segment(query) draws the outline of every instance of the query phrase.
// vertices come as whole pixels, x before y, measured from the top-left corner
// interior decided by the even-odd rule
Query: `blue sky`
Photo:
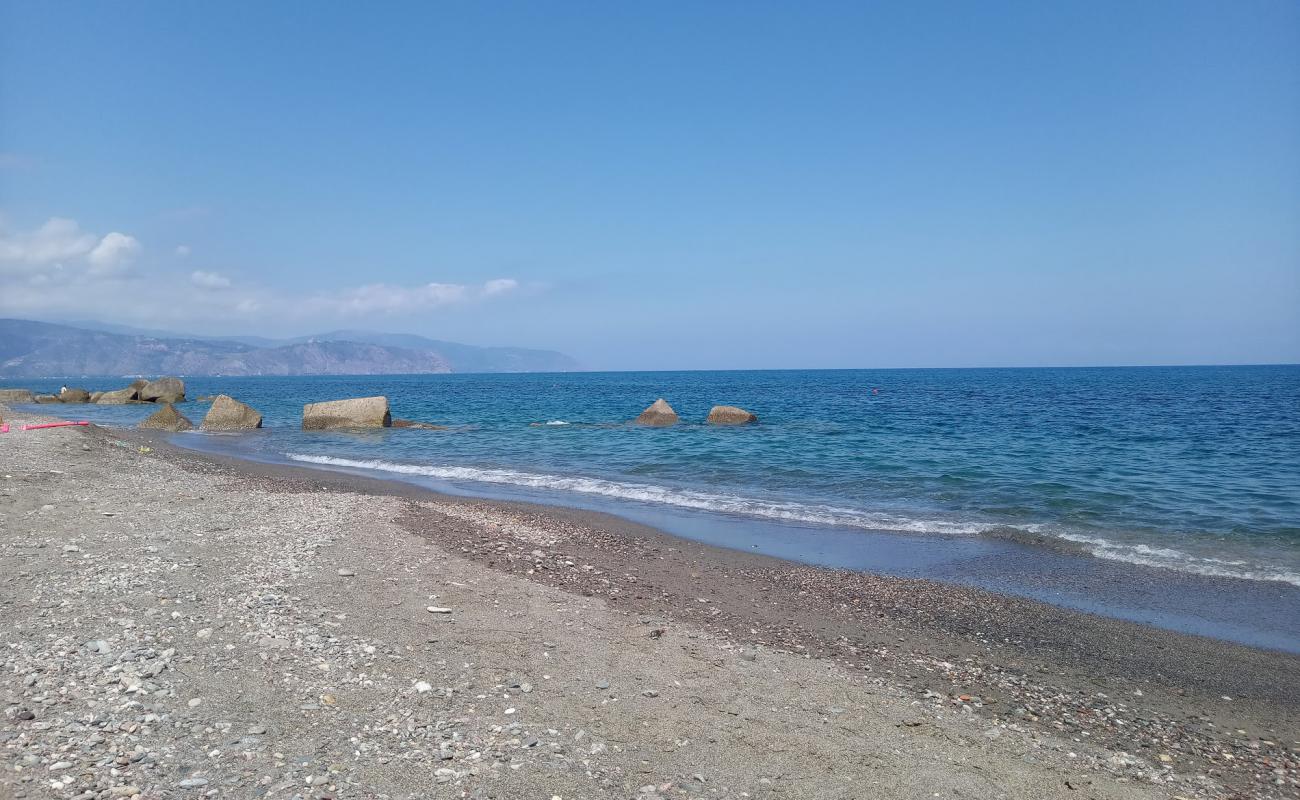
[[[416,332],[465,342],[558,347],[597,369],[1300,362],[1300,5],[1293,2],[753,3],[17,3],[0,0],[0,316],[89,319],[206,333],[300,334],[343,327]]]

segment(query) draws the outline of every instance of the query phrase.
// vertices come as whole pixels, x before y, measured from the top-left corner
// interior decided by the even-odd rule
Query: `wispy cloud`
[[[485,297],[504,293],[512,291],[518,288],[519,284],[517,280],[508,278],[500,278],[487,281],[483,286],[482,293]]]
[[[450,283],[432,283],[411,287],[377,283],[314,296],[306,303],[314,310],[332,312],[346,316],[383,315],[400,315],[499,295],[517,288],[518,282],[513,279],[493,279],[479,286]]]
[[[290,322],[297,326],[418,315],[432,310],[493,301],[522,288],[518,279],[502,277],[476,283],[430,282],[411,286],[381,282],[314,292],[285,291],[233,279],[229,272],[182,266],[192,253],[186,245],[139,260],[145,249],[136,237],[116,231],[100,236],[83,229],[75,220],[55,216],[31,231],[9,231],[0,217],[0,276],[12,277],[0,294],[0,315],[57,318],[93,318],[176,327],[223,327],[238,318],[245,328],[275,328]]]
[[[232,287],[232,282],[229,278],[214,272],[200,270],[196,270],[191,273],[190,278],[192,284],[201,288],[208,289],[226,289]]]

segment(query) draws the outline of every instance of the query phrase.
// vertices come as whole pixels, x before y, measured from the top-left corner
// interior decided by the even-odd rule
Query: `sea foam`
[[[376,459],[353,459],[329,456],[288,453],[287,457],[294,461],[326,466],[375,471],[453,481],[466,481],[560,491],[799,524],[854,528],[869,531],[883,531],[938,535],[959,535],[1002,534],[1008,529],[1005,524],[920,518],[893,513],[867,511],[828,505],[781,501],[580,476],[566,476],[510,470],[446,465],[407,464]],[[1144,566],[1165,568],[1204,575],[1262,581],[1279,581],[1300,587],[1300,573],[1243,560],[1197,555],[1169,547],[1156,547],[1139,543],[1123,543],[1096,536],[1058,530],[1055,525],[1022,525],[1026,533],[1049,536],[1078,544],[1092,556]]]
[[[456,481],[469,481],[562,491],[721,513],[808,524],[946,535],[976,535],[1000,526],[981,523],[932,519],[920,519],[889,513],[869,512],[835,506],[771,500],[578,476],[564,476],[508,470],[457,466],[440,466],[289,453],[286,457],[300,462],[354,469],[362,469]]]

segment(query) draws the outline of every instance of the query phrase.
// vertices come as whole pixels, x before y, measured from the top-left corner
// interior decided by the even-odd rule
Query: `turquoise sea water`
[[[1294,588],[1300,585],[1300,367],[1295,366],[1161,368],[783,371],[186,379],[190,397],[228,392],[264,413],[266,430],[248,435],[184,435],[180,443],[259,459],[340,468],[428,483],[440,488],[679,519],[711,519],[731,531],[725,544],[744,547],[745,530],[770,531],[772,526],[862,553],[915,540],[918,553],[935,542],[1020,541],[1039,534],[1102,559]],[[451,431],[387,430],[368,433],[307,433],[297,429],[304,402],[371,394],[387,394],[395,416],[450,425]],[[662,430],[624,424],[661,395],[682,415],[682,425]],[[150,408],[77,406],[57,410],[107,424],[133,425]],[[737,404],[760,415],[756,425],[723,429],[702,423],[714,403]],[[76,379],[88,388],[115,388],[121,379]],[[65,380],[7,382],[50,391]],[[187,402],[181,409],[197,423],[206,406]]]

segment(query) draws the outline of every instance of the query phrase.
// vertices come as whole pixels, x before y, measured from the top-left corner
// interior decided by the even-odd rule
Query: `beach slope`
[[[596,520],[579,515],[444,498],[406,487],[387,492],[365,481],[321,480],[207,459],[134,436],[90,426],[0,435],[0,798],[188,797],[803,798],[1101,798],[1293,796],[1296,744],[1275,733],[1210,731],[1212,746],[1272,758],[1276,773],[1243,755],[1215,765],[1180,749],[1132,745],[1087,725],[1060,725],[1046,702],[1036,714],[1007,690],[960,689],[954,676],[982,665],[1002,643],[971,645],[966,664],[945,662],[960,638],[881,611],[877,653],[831,654],[827,640],[798,645],[760,632],[703,590],[688,597],[655,570],[691,558],[706,576],[720,556],[699,547],[666,550],[667,537],[616,548]],[[1111,711],[1151,725],[1206,725],[1170,718],[1166,707],[1138,714],[1143,692],[1099,673],[1095,693],[1112,692]],[[1072,704],[1076,676],[1026,654],[1032,643],[1006,644],[1008,661],[1040,663],[1047,677],[1021,672],[1024,692],[1052,689]],[[755,615],[780,626],[817,606],[791,583],[774,582]],[[1295,678],[1293,657],[1262,653],[1263,669]],[[1272,731],[1295,720],[1291,707],[1252,719]],[[922,673],[936,688],[918,689]]]

